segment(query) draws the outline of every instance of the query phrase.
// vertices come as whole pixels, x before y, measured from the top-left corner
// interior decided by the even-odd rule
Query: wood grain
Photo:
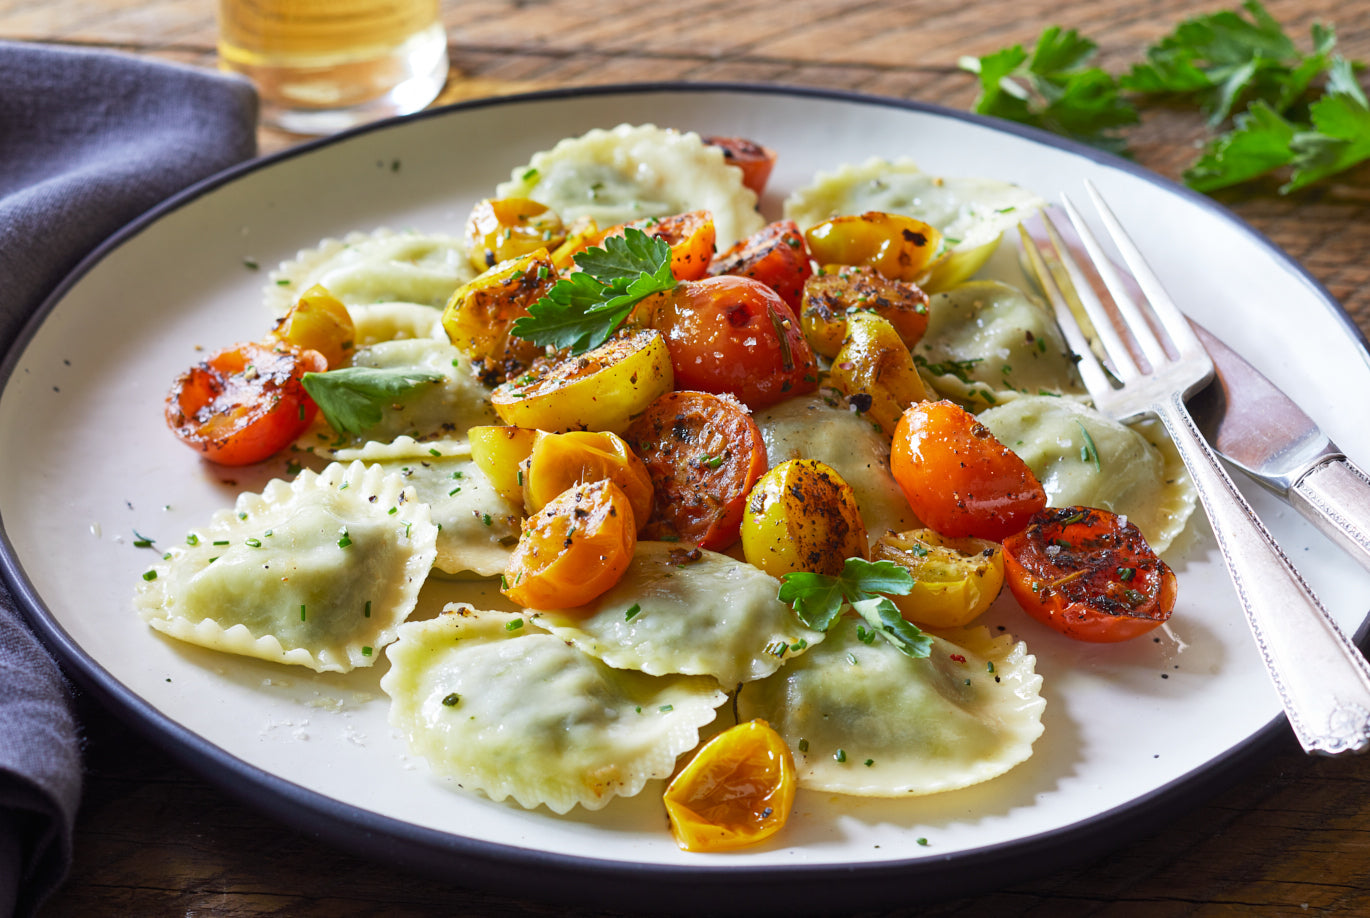
[[[956,66],[957,57],[1033,41],[1046,23],[1076,28],[1099,43],[1099,64],[1118,72],[1139,59],[1143,48],[1186,16],[1236,4],[1155,0],[904,2],[885,0],[698,0],[685,11],[647,0],[460,0],[444,3],[453,69],[440,103],[556,87],[656,80],[761,82],[859,91],[968,108],[976,95],[975,80]],[[42,913],[47,918],[74,916],[364,916],[597,914],[584,908],[555,908],[463,889],[349,855],[287,829],[196,777],[87,700],[82,700],[89,772],[72,876]],[[1328,760],[1305,757],[1289,738],[1242,778],[1149,835],[1109,851],[1080,852],[1080,864],[1002,889],[991,875],[981,896],[918,908],[919,916],[1071,918],[1370,916],[1370,758]],[[1302,264],[1342,303],[1363,334],[1370,331],[1370,169],[1364,167],[1325,185],[1286,197],[1272,181],[1218,194],[1220,200]],[[0,38],[109,49],[201,67],[215,67],[213,4],[206,0],[0,0]],[[1174,180],[1191,161],[1206,131],[1198,115],[1179,107],[1152,103],[1129,135],[1138,162]],[[1370,61],[1370,5],[1318,0],[1271,0],[1266,6],[1304,47],[1313,22],[1335,22],[1343,55]],[[263,128],[261,151],[283,150],[301,139]],[[1354,393],[1344,408],[1369,414]]]

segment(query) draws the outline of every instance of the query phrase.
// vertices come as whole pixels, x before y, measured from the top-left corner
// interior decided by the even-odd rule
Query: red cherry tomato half
[[[676,388],[731,394],[753,409],[764,408],[790,396],[817,389],[816,360],[792,310],[778,294],[761,282],[745,277],[724,275],[697,281],[684,281],[671,291],[643,303],[648,324],[660,330],[670,352]]]
[[[629,428],[623,437],[644,463],[651,478],[654,494],[653,508],[643,538],[672,538],[694,543],[707,550],[722,551],[737,541],[747,496],[767,466],[767,453],[759,430],[742,404],[727,396],[695,391],[672,391],[658,398]]]
[[[804,296],[805,284],[813,273],[809,252],[803,235],[792,220],[774,222],[746,239],[742,240],[714,259],[709,273],[747,276],[759,280],[776,291],[797,314]]]
[[[166,400],[166,420],[177,437],[211,461],[225,465],[247,465],[267,458],[293,442],[311,423],[318,408],[305,391],[301,380],[305,373],[326,371],[327,359],[317,351],[297,348],[283,343],[242,343],[221,351],[178,376]]]
[[[1003,540],[1006,581],[1016,600],[1029,615],[1071,638],[1092,642],[1114,642],[1129,639],[1154,629],[1169,619],[1177,597],[1177,581],[1171,569],[1155,555],[1136,526],[1105,510],[1084,507],[1051,508],[1034,515],[1026,529]]]
[[[957,538],[968,536],[996,541],[1023,528],[1032,515],[1046,507],[1046,493],[1028,466],[971,414],[950,401],[920,402],[908,407],[895,427],[891,451],[891,471],[917,517],[926,525],[942,535]]]
[[[764,192],[777,157],[776,152],[751,140],[738,137],[711,136],[704,138],[705,143],[718,147],[723,151],[725,162],[742,170],[742,183],[760,198]]]

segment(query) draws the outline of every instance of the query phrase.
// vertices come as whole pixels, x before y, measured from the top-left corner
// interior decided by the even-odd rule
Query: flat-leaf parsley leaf
[[[778,599],[791,605],[800,621],[814,630],[827,631],[838,622],[845,608],[849,607],[863,618],[878,633],[903,653],[916,658],[928,657],[931,647],[931,639],[905,620],[887,594],[901,595],[910,592],[914,580],[907,569],[890,561],[870,562],[858,557],[846,559],[842,573],[836,576],[810,572],[792,572],[782,576]]]
[[[575,263],[581,270],[562,278],[513,325],[513,334],[539,345],[566,348],[578,354],[603,344],[630,314],[634,306],[652,294],[668,291],[678,284],[670,268],[671,252],[669,243],[631,226],[621,235],[605,238],[602,246],[589,248],[575,256]]]

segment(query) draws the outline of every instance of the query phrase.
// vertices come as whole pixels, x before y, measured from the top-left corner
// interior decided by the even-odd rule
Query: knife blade
[[[1209,385],[1189,399],[1188,406],[1203,435],[1221,456],[1258,482],[1282,496],[1333,541],[1366,568],[1370,570],[1370,476],[1351,461],[1294,401],[1227,345],[1191,319],[1191,323],[1216,367],[1214,379]]]

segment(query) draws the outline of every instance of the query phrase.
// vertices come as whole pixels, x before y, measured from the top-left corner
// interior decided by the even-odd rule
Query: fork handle
[[[1343,455],[1336,454],[1306,472],[1288,492],[1291,504],[1365,568],[1370,569],[1370,477]]]
[[[1258,519],[1199,432],[1179,393],[1154,406],[1187,466],[1206,511],[1258,647],[1295,734],[1306,751],[1327,754],[1365,751],[1370,744],[1370,664],[1338,627]]]

